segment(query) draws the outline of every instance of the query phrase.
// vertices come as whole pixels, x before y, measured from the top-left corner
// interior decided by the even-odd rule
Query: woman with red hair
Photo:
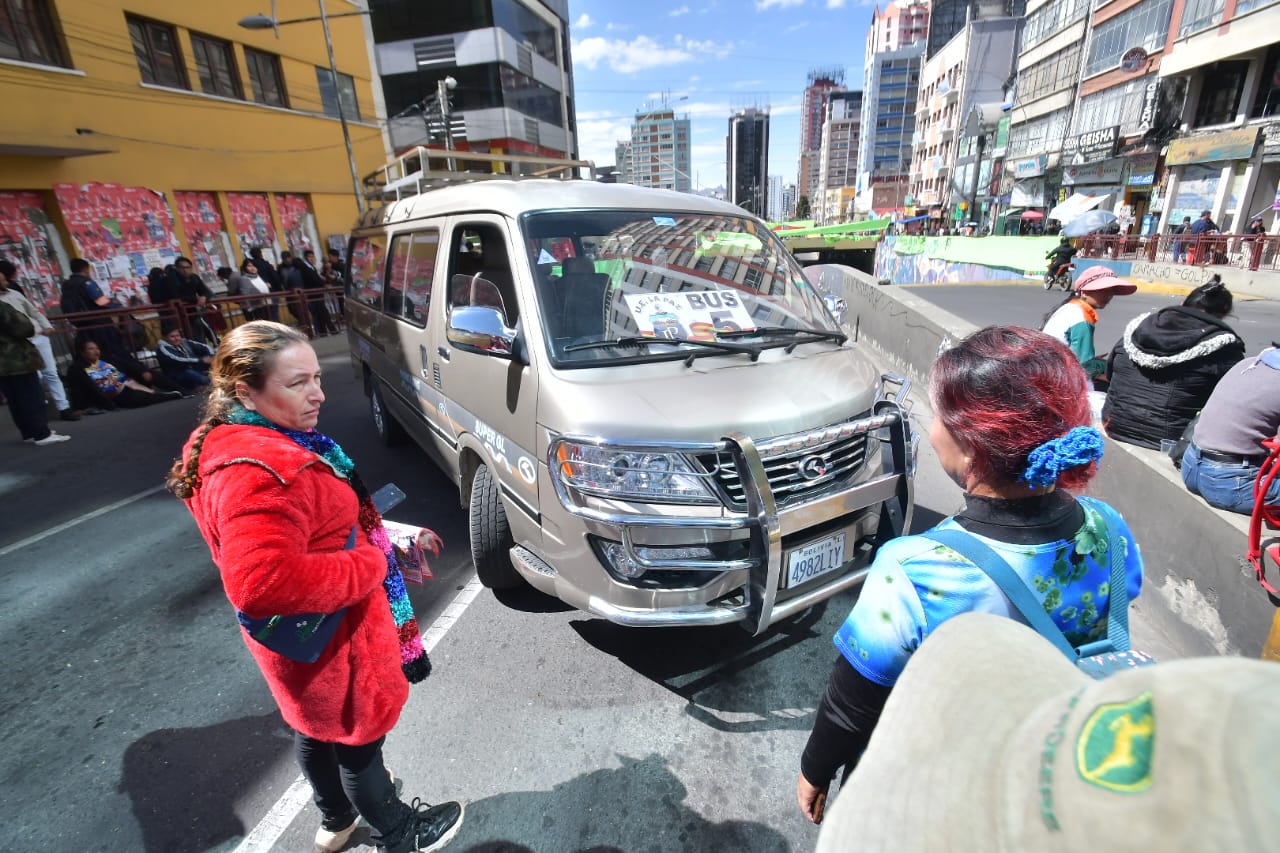
[[[833,640],[840,651],[804,752],[797,793],[802,812],[819,823],[828,787],[837,770],[855,765],[907,660],[937,625],[963,612],[982,611],[1026,621],[1004,592],[973,560],[928,535],[945,531],[975,540],[1007,562],[1076,648],[1107,636],[1112,554],[1123,558],[1129,601],[1139,595],[1143,563],[1127,525],[1115,510],[1099,500],[1070,494],[1085,487],[1096,472],[1103,445],[1101,434],[1089,425],[1088,380],[1078,358],[1066,345],[1044,333],[1017,327],[987,327],[941,355],[931,371],[930,392],[935,416],[929,436],[944,471],[965,490],[965,508],[923,534],[902,536],[881,547],[865,579],[858,600]]]

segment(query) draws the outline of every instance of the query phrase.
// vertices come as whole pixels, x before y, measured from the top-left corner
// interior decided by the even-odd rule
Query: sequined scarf
[[[361,529],[382,552],[387,563],[387,572],[383,586],[398,633],[402,670],[410,683],[417,683],[426,678],[432,667],[422,643],[419,629],[392,544],[369,492],[355,469],[354,463],[334,440],[315,430],[299,431],[281,427],[236,403],[227,419],[227,423],[265,427],[278,432],[320,457],[355,490],[359,503],[358,523]]]

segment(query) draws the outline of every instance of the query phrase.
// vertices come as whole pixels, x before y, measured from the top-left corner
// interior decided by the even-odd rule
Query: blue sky
[[[580,155],[601,165],[614,163],[616,140],[629,138],[632,118],[638,110],[661,106],[665,97],[679,114],[691,117],[694,188],[722,186],[725,182],[725,139],[729,116],[738,109],[754,106],[770,108],[770,174],[780,175],[787,184],[795,181],[798,162],[800,101],[810,69],[844,68],[846,87],[860,88],[866,36],[873,8],[860,0],[570,0],[569,5]]]

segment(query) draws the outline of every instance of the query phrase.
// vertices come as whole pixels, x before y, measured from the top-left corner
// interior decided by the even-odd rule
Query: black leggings
[[[344,829],[354,820],[357,812],[372,826],[371,837],[375,844],[386,844],[388,839],[399,839],[405,832],[413,815],[411,808],[398,798],[382,757],[383,737],[369,744],[351,746],[320,741],[295,731],[294,742],[296,756],[304,775],[313,788],[315,803],[321,812],[325,828],[332,830]]]

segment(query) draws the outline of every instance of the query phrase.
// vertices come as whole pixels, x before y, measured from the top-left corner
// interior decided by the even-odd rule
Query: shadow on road
[[[688,791],[670,769],[665,759],[657,754],[639,760],[619,755],[622,767],[592,771],[543,791],[510,792],[468,803],[465,824],[450,848],[463,853],[622,853],[736,851],[740,853],[788,853],[790,846],[780,833],[761,823],[745,821],[711,822],[684,804]],[[583,803],[613,803],[607,814],[595,814],[582,808]],[[510,833],[523,838],[523,843],[500,837]],[[532,836],[540,839],[536,845],[527,844]]]
[[[505,607],[517,611],[527,613],[556,613],[572,611],[573,607],[552,596],[543,593],[527,585],[524,585],[513,589],[497,590],[492,591],[496,600]]]
[[[125,751],[119,791],[128,795],[147,853],[197,853],[243,837],[248,829],[235,811],[236,802],[284,755],[292,752],[292,736],[277,712],[237,719],[202,728],[160,729],[147,734],[131,744]]]

